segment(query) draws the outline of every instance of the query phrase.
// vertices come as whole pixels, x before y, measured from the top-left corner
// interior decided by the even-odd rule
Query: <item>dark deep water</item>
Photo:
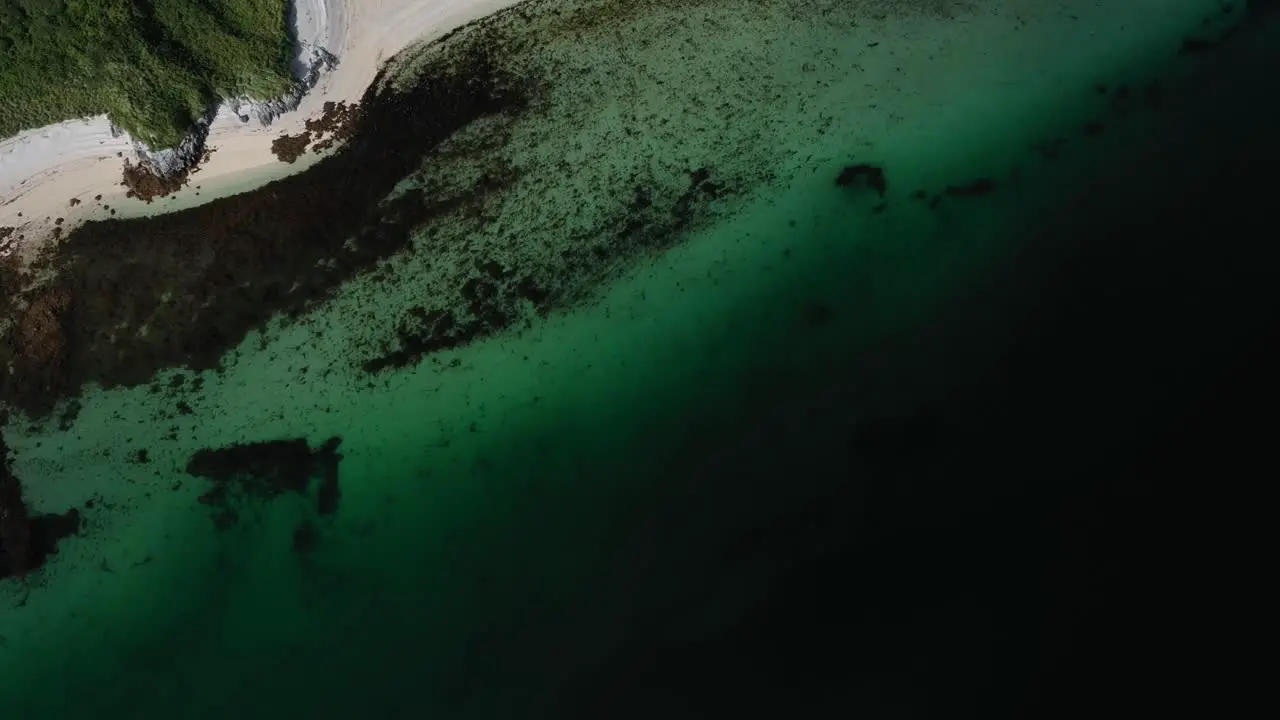
[[[777,579],[762,597],[706,633],[686,633],[652,617],[606,667],[577,681],[568,717],[1149,717],[1172,711],[1221,711],[1249,693],[1251,673],[1236,656],[1251,631],[1246,620],[1262,568],[1252,561],[1262,533],[1254,491],[1276,472],[1273,441],[1280,361],[1274,173],[1280,166],[1280,50],[1273,22],[1268,41],[1259,36],[1203,68],[1192,103],[1159,117],[1139,142],[1091,160],[1088,174],[1056,189],[1062,201],[1018,219],[1021,248],[923,323],[870,349],[808,357],[787,372],[761,371],[744,414],[708,410],[713,428],[678,450],[663,466],[691,479],[714,472],[721,480],[696,492],[704,509],[730,498],[757,498],[757,520],[726,535],[727,557],[777,557]],[[865,405],[868,369],[891,385],[883,415],[864,422],[851,408]],[[809,501],[774,505],[781,477]],[[686,571],[714,587],[720,564]]]
[[[746,327],[722,373],[696,377],[677,369],[647,390],[652,402],[560,417],[497,451],[491,465],[472,472],[476,486],[511,492],[491,498],[469,488],[409,499],[388,511],[386,534],[404,533],[403,554],[372,559],[395,541],[363,540],[335,552],[355,571],[326,575],[323,538],[313,564],[252,566],[269,533],[227,534],[216,574],[156,587],[152,635],[115,637],[113,648],[62,646],[23,669],[51,686],[1,718],[84,717],[86,705],[109,717],[721,718],[1148,717],[1178,711],[1227,711],[1256,675],[1236,658],[1266,565],[1254,562],[1263,505],[1249,492],[1274,475],[1279,254],[1273,208],[1280,185],[1280,27],[1245,24],[1233,42],[1198,59],[1165,108],[1109,132],[1071,169],[958,217],[947,236],[953,255],[989,242],[993,227],[1008,248],[914,312],[896,311],[914,298],[910,287],[894,287],[894,268],[927,248],[917,238],[855,258],[836,254],[812,280],[815,298],[784,327]],[[862,332],[854,310],[867,297],[884,304],[881,332]],[[815,248],[843,239],[839,222],[813,225]],[[537,436],[562,449],[531,466]],[[468,584],[466,591],[429,586],[422,579]],[[417,518],[419,500],[445,508]],[[386,576],[360,567],[386,560]],[[16,669],[0,683],[28,681]]]

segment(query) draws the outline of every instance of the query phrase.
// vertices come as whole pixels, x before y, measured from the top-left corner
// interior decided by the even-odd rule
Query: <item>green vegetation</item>
[[[288,0],[0,0],[0,139],[23,130],[72,118],[107,113],[114,122],[154,147],[175,146],[198,117],[222,98],[242,95],[263,98],[279,95],[289,88],[292,51],[287,32]]]

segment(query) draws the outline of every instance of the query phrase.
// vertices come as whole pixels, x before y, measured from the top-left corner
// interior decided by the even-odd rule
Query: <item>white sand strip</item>
[[[300,61],[309,58],[319,48],[339,58],[337,66],[322,76],[296,109],[283,114],[267,126],[253,120],[245,122],[230,103],[224,104],[211,124],[206,146],[214,152],[185,190],[149,205],[128,197],[121,183],[124,160],[134,158],[134,140],[126,135],[115,136],[106,116],[72,120],[29,131],[0,142],[0,227],[17,227],[30,244],[48,236],[56,218],[64,218],[64,230],[87,220],[110,217],[109,206],[122,218],[176,210],[242,192],[308,168],[320,158],[310,152],[293,164],[282,163],[271,153],[271,142],[281,135],[303,132],[305,120],[319,116],[325,101],[358,102],[384,61],[419,39],[429,39],[520,1],[516,0],[295,0],[294,14]]]

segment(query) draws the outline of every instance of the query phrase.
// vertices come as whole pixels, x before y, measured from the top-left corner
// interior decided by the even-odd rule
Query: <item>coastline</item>
[[[461,25],[513,4],[519,0],[438,0],[430,3],[411,0],[292,0],[290,13],[296,45],[294,72],[299,81],[293,94],[267,101],[232,98],[213,108],[179,148],[152,150],[112,124],[106,115],[69,120],[0,140],[0,228],[9,228],[8,237],[0,246],[0,256],[15,254],[29,260],[51,239],[87,221],[148,216],[189,208],[246,191],[305,170],[335,149],[337,144],[307,152],[292,163],[281,162],[272,151],[272,142],[282,136],[303,133],[308,123],[322,117],[326,102],[357,103],[385,60],[412,44],[431,39]],[[150,203],[134,197],[121,180],[129,164],[163,175],[191,172],[187,185]]]
[[[1144,388],[1152,377],[1179,379],[1162,360],[1186,352],[1187,324],[1217,325],[1190,294],[1143,299],[1154,312],[1080,312],[1079,305],[1037,302],[1020,287],[1134,292],[1129,278],[1167,268],[1159,253],[1169,245],[1130,193],[1162,198],[1192,196],[1214,175],[1186,172],[1168,196],[1138,181],[1137,163],[1098,160],[1111,148],[1152,136],[1143,125],[1156,110],[1112,107],[1122,82],[1151,88],[1135,60],[1108,62],[1106,48],[1130,49],[1120,24],[1146,22],[1145,7],[1118,14],[1081,4],[1079,27],[1011,16],[940,21],[903,28],[842,25],[829,42],[803,44],[805,57],[770,22],[755,22],[756,35],[703,23],[663,32],[662,15],[618,52],[605,30],[585,41],[526,29],[516,45],[579,60],[551,84],[556,115],[466,123],[428,161],[387,134],[421,140],[409,121],[438,119],[441,103],[427,100],[390,109],[364,142],[271,188],[138,224],[94,222],[66,240],[70,305],[51,325],[68,339],[66,357],[102,359],[126,369],[86,388],[42,425],[16,412],[5,436],[33,513],[82,509],[86,525],[42,571],[23,609],[0,614],[15,680],[0,688],[0,703],[34,716],[76,716],[75,698],[87,698],[101,713],[167,717],[177,696],[215,716],[271,705],[225,691],[254,683],[211,683],[203,665],[168,662],[208,637],[227,655],[208,665],[269,679],[296,711],[360,715],[368,704],[335,707],[333,693],[295,694],[278,682],[280,659],[297,672],[298,688],[366,679],[369,646],[340,653],[298,653],[345,623],[360,641],[371,636],[459,638],[440,697],[461,697],[509,666],[527,687],[528,656],[480,657],[469,637],[449,634],[458,616],[407,602],[399,613],[380,572],[352,574],[354,605],[315,589],[340,560],[395,569],[406,558],[450,556],[460,540],[497,550],[492,597],[513,597],[529,609],[532,563],[512,564],[504,538],[517,538],[529,558],[553,558],[548,576],[576,580],[563,549],[578,542],[589,549],[626,516],[596,511],[606,496],[584,477],[643,479],[637,468],[688,469],[650,494],[666,503],[718,467],[822,470],[803,421],[790,452],[773,452],[786,421],[739,433],[762,448],[760,459],[709,443],[714,407],[747,419],[801,397],[775,417],[809,419],[867,459],[859,468],[892,467],[913,452],[913,437],[931,474],[938,458],[971,457],[946,439],[954,423],[978,407],[974,428],[990,417],[1009,421],[1014,441],[993,431],[992,452],[1022,448],[992,487],[1024,486],[1026,461],[1075,457],[1077,429],[1127,441],[1130,417],[1158,412],[1109,375],[1117,344],[1134,347],[1168,329],[1169,344],[1126,367]],[[184,474],[194,453],[239,445],[342,436],[343,505],[336,519],[297,515],[286,498],[226,534],[210,528],[209,483]],[[443,351],[438,312],[451,312],[449,330],[492,315],[479,301],[566,287],[561,249],[624,255],[617,228],[682,227],[702,197],[709,212],[767,171],[770,194],[625,274],[591,279],[606,290],[588,303],[522,325],[520,316],[486,341]],[[415,218],[378,207],[394,169],[370,181],[380,159],[406,157],[430,171],[417,185],[460,208],[399,251],[392,244]],[[777,86],[714,72],[680,52],[692,40],[748,50],[749,67],[778,71]],[[831,184],[853,148],[857,160],[884,163],[892,207],[879,215],[870,192]],[[618,715],[610,697],[636,697],[611,676],[645,676],[643,665],[586,676],[582,717]],[[408,563],[431,593],[462,586],[446,606],[497,609],[458,583],[470,564]],[[752,611],[735,600],[773,575],[711,574],[695,596],[731,613]],[[940,542],[955,542],[955,509],[978,507],[969,488],[938,472]],[[985,197],[945,198],[935,213],[911,197],[989,175],[999,184]],[[300,277],[325,303],[302,311],[298,323],[275,318],[272,302],[289,296]],[[1020,534],[975,520],[979,540],[948,556],[961,564]],[[807,486],[793,486],[764,500],[812,530],[812,519],[776,499],[810,499]],[[598,109],[636,108],[640,117],[672,107],[691,111],[660,127]],[[112,695],[87,690],[46,699],[43,687],[112,680]],[[576,507],[602,531],[546,532]],[[1176,52],[1180,34],[1142,26],[1164,58]],[[1055,161],[1021,141],[1070,135]],[[1088,223],[1090,197],[1133,223]],[[1128,401],[1134,415],[1108,414],[1102,431],[1089,421],[1107,403]],[[1083,274],[1095,261],[1123,256],[1132,271]],[[635,629],[634,618],[667,618],[669,605],[616,615]],[[1187,263],[1223,275],[1200,241]],[[823,64],[819,50],[867,47],[841,63]],[[666,544],[678,550],[697,547],[706,523]],[[1173,132],[1168,168],[1199,168],[1186,159]],[[224,207],[257,208],[234,234]],[[202,353],[188,365],[147,338]],[[676,614],[673,631],[698,629],[702,613]],[[258,618],[279,608],[279,634],[264,636]],[[371,632],[351,618],[386,618],[394,633]],[[466,192],[511,177],[507,187],[471,202]],[[1222,205],[1181,202],[1188,216],[1222,213]],[[665,448],[695,448],[694,462],[668,462]],[[850,495],[858,502],[911,499],[896,492]],[[283,648],[237,666],[244,647]],[[795,535],[795,546],[823,547],[819,530]],[[725,497],[741,492],[740,473],[725,471]],[[1057,416],[1053,400],[1081,408],[1081,419]],[[527,611],[530,628],[567,616]],[[733,527],[750,529],[744,548],[760,548],[749,515]],[[826,382],[837,371],[860,376],[856,387]],[[1084,121],[1104,118],[1107,133],[1084,135]],[[366,208],[365,220],[349,220],[331,209]],[[888,544],[920,528],[914,513]],[[331,259],[373,270],[338,274]],[[999,251],[1009,274],[985,273]],[[872,649],[903,647],[896,630]],[[307,552],[295,552],[294,531],[306,529]],[[93,349],[94,327],[117,332]],[[118,665],[133,672],[119,681],[101,669]],[[885,414],[900,401],[925,413]],[[647,52],[640,46],[668,34],[673,41]],[[985,458],[975,457],[973,477],[988,477]],[[121,656],[122,637],[146,654]],[[635,494],[617,495],[626,507],[645,506]],[[1034,372],[1064,356],[1062,372]],[[624,580],[653,565],[622,566]],[[1057,335],[1063,319],[1082,334]]]

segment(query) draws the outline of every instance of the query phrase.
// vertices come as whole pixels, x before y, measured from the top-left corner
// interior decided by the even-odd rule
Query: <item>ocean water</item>
[[[5,428],[12,469],[35,512],[81,511],[82,526],[36,574],[0,580],[0,718],[286,717],[599,718],[1143,716],[1218,696],[1211,680],[1229,624],[1209,626],[1194,588],[1225,583],[1240,561],[1216,528],[1216,500],[1266,460],[1266,427],[1249,419],[1274,398],[1261,349],[1274,331],[1276,255],[1270,208],[1276,187],[1280,22],[1256,8],[1213,2],[716,2],[593,4],[605,9],[561,26],[550,2],[463,30],[451,42],[501,41],[503,70],[533,78],[530,110],[482,118],[454,133],[400,188],[442,198],[503,171],[520,181],[487,195],[474,216],[421,230],[406,248],[350,281],[300,321],[277,320],[249,334],[216,370],[165,369],[153,386],[86,388],[68,429],[15,416]],[[562,303],[546,313],[518,304],[519,321],[450,348],[415,350],[405,321],[442,306],[478,247],[505,268],[531,271]],[[323,507],[323,452],[305,491],[201,503],[215,482],[189,473],[191,457],[237,444],[301,439],[314,449],[337,436],[337,511]],[[400,63],[403,88],[439,70],[432,45]],[[864,175],[840,184],[843,169],[863,164],[883,170],[883,193]],[[601,233],[622,250],[572,253]],[[643,216],[642,243],[616,227]]]

